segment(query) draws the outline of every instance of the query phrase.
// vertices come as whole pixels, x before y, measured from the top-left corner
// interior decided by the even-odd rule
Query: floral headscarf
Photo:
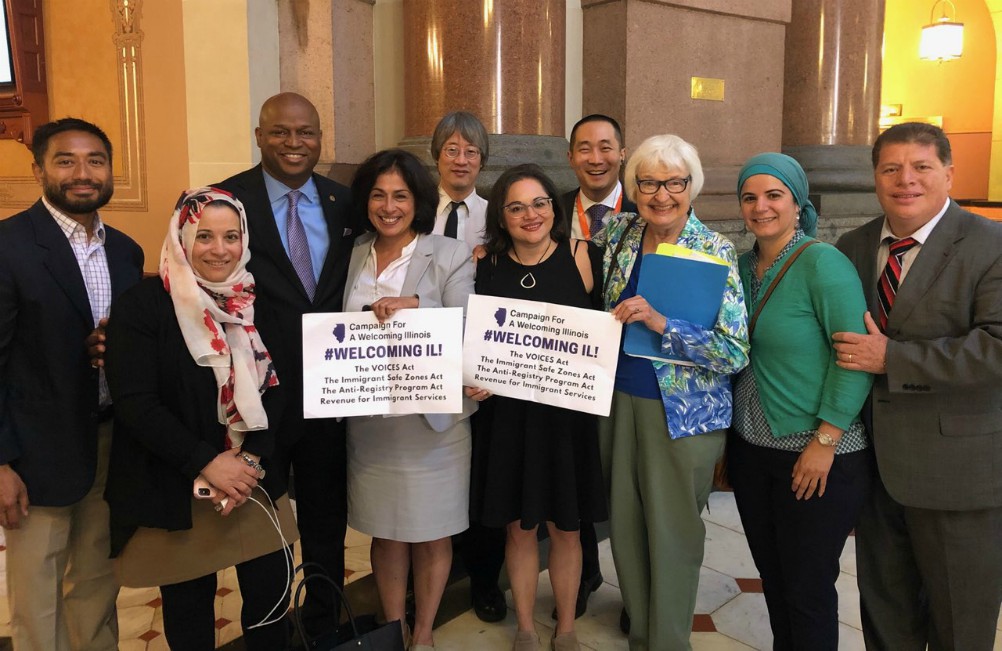
[[[218,419],[226,428],[226,446],[233,449],[243,444],[244,432],[268,428],[268,419],[260,397],[267,388],[279,384],[271,358],[254,325],[255,281],[246,267],[250,257],[246,214],[241,203],[230,194],[217,188],[203,187],[183,193],[174,210],[162,251],[159,272],[166,290],[170,294],[181,331],[189,351],[196,364],[213,368],[218,388]],[[191,265],[191,252],[204,208],[212,202],[224,202],[239,215],[242,244],[241,258],[229,277],[221,282],[211,282],[197,276]]]

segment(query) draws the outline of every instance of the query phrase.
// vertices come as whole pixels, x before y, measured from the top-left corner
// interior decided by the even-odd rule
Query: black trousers
[[[276,468],[287,473],[291,469],[303,561],[319,564],[342,588],[345,574],[344,543],[347,526],[346,469],[346,424],[330,418],[283,423],[283,431],[300,435],[290,446],[282,446],[281,438],[276,453]],[[321,582],[309,582],[302,611],[304,626],[311,635],[320,635],[333,630],[339,622],[340,605],[329,586]]]
[[[824,496],[798,501],[792,489],[792,470],[800,454],[752,445],[733,435],[728,440],[728,473],[751,553],[761,577],[774,638],[774,651],[838,651],[838,597],[835,583],[840,573],[839,558],[871,489],[874,460],[869,450],[837,455],[829,472]]]
[[[241,624],[245,649],[249,651],[273,651],[287,648],[289,641],[287,620],[283,616],[289,608],[289,592],[287,582],[291,567],[287,562],[284,551],[280,550],[235,566],[242,599]],[[214,607],[218,578],[214,573],[192,580],[160,587],[162,602],[165,635],[170,648],[187,651],[211,651],[215,649],[216,618]],[[249,628],[265,619],[277,621],[266,626]]]

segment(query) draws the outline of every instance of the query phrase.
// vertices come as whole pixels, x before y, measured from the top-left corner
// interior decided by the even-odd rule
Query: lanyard
[[[586,214],[581,201],[581,192],[579,191],[576,196],[575,204],[580,226],[584,239],[591,239],[590,226],[590,221]],[[623,194],[622,190],[617,199],[616,204],[613,210],[614,214],[621,212]]]

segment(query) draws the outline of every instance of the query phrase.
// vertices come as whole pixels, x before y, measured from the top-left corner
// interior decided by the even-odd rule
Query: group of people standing
[[[408,650],[434,649],[433,625],[452,565],[453,536],[460,536],[475,612],[486,621],[501,621],[508,610],[497,577],[506,562],[516,617],[513,651],[539,648],[534,619],[541,528],[550,538],[549,573],[556,604],[552,650],[578,650],[574,623],[601,582],[594,523],[608,520],[623,602],[622,625],[634,650],[688,649],[705,535],[702,519],[719,462],[725,464],[763,588],[777,649],[837,649],[839,555],[855,527],[864,634],[869,649],[991,649],[1002,592],[1002,430],[997,422],[1002,405],[1002,227],[962,211],[948,196],[953,171],[948,140],[938,128],[906,123],[883,133],[872,149],[877,195],[886,214],[830,245],[815,240],[818,218],[803,169],[789,156],[768,152],[748,159],[736,182],[739,212],[756,245],[740,257],[729,241],[700,222],[693,208],[705,181],[696,147],[674,135],[651,136],[627,157],[619,124],[605,115],[587,115],[572,129],[568,158],[581,187],[563,197],[538,165],[518,165],[503,172],[485,202],[474,185],[490,154],[487,133],[475,116],[461,111],[444,116],[430,142],[439,184],[415,156],[396,148],[375,153],[359,166],[349,189],[316,174],[321,132],[317,110],[302,96],[285,92],[264,102],[256,134],[262,164],[217,184],[184,192],[169,220],[157,277],[142,280],[143,253],[128,237],[101,222],[98,211],[112,196],[111,143],[97,126],[70,117],[39,127],[32,148],[43,199],[0,225],[0,523],[6,531],[13,638],[17,651],[117,648],[117,586],[160,586],[166,638],[173,649],[212,649],[216,570],[236,565],[243,602],[241,620],[247,649],[286,649],[292,542],[340,584],[346,525],[372,536],[371,561],[384,616],[400,622]],[[609,311],[623,325],[637,323],[657,334],[669,362],[619,354],[610,417],[603,418],[465,387],[462,413],[304,420],[301,317],[305,313],[370,310],[382,322],[402,308],[464,307],[472,293]],[[643,261],[665,242],[714,256],[729,267],[716,321],[707,327],[661,313],[638,290]],[[338,604],[325,585],[307,584],[306,629],[314,635],[337,627]],[[412,629],[405,621],[409,586],[416,602]],[[294,483],[297,517],[285,492]]]

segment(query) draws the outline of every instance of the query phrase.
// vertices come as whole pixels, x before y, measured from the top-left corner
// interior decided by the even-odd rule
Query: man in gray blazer
[[[885,215],[841,237],[837,246],[854,262],[868,296],[867,334],[836,333],[834,337],[839,366],[874,373],[876,378],[864,418],[873,439],[880,478],[856,528],[858,578],[866,649],[899,651],[933,649],[992,650],[1002,594],[1002,225],[964,211],[948,197],[954,175],[949,142],[939,127],[909,122],[891,128],[879,137],[873,147],[876,191]]]

